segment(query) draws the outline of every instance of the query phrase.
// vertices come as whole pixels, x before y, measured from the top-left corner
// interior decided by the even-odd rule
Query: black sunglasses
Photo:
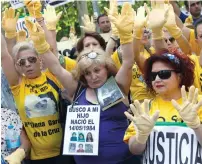
[[[175,38],[171,37],[169,39],[165,39],[166,44],[168,41],[169,40],[172,44],[175,40]]]
[[[25,66],[26,64],[26,59],[29,63],[33,64],[37,62],[37,57],[33,56],[29,56],[31,57],[23,58],[18,60],[17,63],[19,66]]]
[[[155,81],[157,74],[159,78],[163,80],[168,79],[171,77],[171,72],[173,71],[174,72],[178,72],[175,70],[160,70],[162,71],[155,72],[151,72],[150,77],[151,81],[154,81],[154,79]]]

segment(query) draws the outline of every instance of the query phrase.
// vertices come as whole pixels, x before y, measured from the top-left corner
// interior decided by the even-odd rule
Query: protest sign
[[[70,105],[67,110],[67,114],[64,137],[63,154],[66,155],[98,155],[99,131],[100,113],[100,106],[98,105],[76,105],[72,107],[72,105]]]
[[[24,6],[24,4],[22,0],[10,0],[10,5],[11,3],[12,8],[16,9],[20,8]]]

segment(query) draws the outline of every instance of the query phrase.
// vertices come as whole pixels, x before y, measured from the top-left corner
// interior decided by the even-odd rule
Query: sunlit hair
[[[111,58],[105,51],[100,48],[101,49],[91,49],[83,50],[79,55],[77,58],[77,64],[75,70],[72,71],[72,73],[74,77],[77,81],[81,81],[86,87],[87,85],[87,83],[84,76],[85,76],[86,70],[94,64],[99,65],[104,65],[108,71],[108,76],[115,76],[117,72],[117,69],[114,63]],[[88,53],[89,54],[93,52],[96,53],[96,57],[88,57]]]
[[[18,58],[18,54],[22,51],[26,50],[30,50],[33,51],[38,57],[38,54],[33,45],[31,42],[21,42],[17,43],[13,48],[12,51],[12,55],[15,60]]]
[[[183,54],[183,53],[176,50],[175,52],[173,51],[172,53],[165,49],[164,49],[160,51],[159,50],[158,54],[153,55],[150,57],[145,61],[144,72],[144,78],[147,85],[147,89],[152,93],[155,93],[152,86],[152,82],[150,77],[152,69],[153,64],[158,61],[165,63],[172,67],[175,70],[180,73],[181,83],[180,81],[179,87],[182,87],[184,84],[187,91],[189,86],[190,87],[193,84],[194,80],[194,63],[188,56]]]

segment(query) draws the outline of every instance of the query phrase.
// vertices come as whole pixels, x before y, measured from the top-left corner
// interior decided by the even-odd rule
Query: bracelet
[[[41,20],[37,20],[36,18],[36,21],[40,23],[40,22],[44,21],[44,20],[43,16]]]

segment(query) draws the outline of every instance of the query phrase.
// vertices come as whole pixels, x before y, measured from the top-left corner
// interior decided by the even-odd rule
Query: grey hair
[[[22,51],[26,50],[30,50],[33,51],[38,57],[38,54],[34,47],[35,46],[31,43],[33,42],[28,42],[24,41],[26,42],[20,42],[15,45],[12,50],[12,57],[15,59],[17,59],[17,55]]]

